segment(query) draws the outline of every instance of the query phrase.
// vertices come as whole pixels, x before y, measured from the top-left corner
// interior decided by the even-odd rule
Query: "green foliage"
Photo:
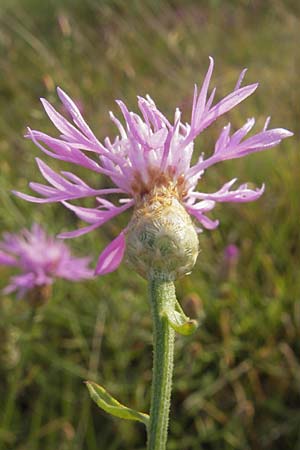
[[[164,309],[163,314],[166,318],[170,326],[179,334],[187,336],[193,334],[196,330],[198,326],[198,322],[186,316],[184,312],[177,302],[177,310],[169,307]]]
[[[144,413],[139,412],[131,409],[123,405],[109,394],[103,387],[95,383],[89,382],[87,380],[86,384],[90,394],[91,398],[94,400],[98,407],[102,409],[109,414],[116,417],[129,420],[138,421],[143,423],[147,426],[149,422],[149,415]]]
[[[299,169],[300,157],[298,140],[300,119],[299,72],[300,7],[297,1],[244,1],[151,0],[126,2],[119,0],[2,0],[0,8],[0,99],[1,103],[0,126],[0,229],[13,231],[37,221],[54,233],[73,229],[81,223],[61,205],[31,205],[10,195],[11,188],[25,191],[28,181],[39,179],[34,160],[41,152],[23,138],[26,126],[54,133],[37,99],[44,96],[58,106],[54,87],[58,84],[83,104],[85,117],[101,140],[116,133],[107,113],[110,109],[117,112],[113,99],[121,98],[136,110],[136,94],[150,94],[165,113],[171,115],[179,105],[188,121],[194,82],[201,82],[211,53],[217,63],[214,77],[220,97],[233,89],[240,68],[249,67],[247,82],[261,81],[259,91],[242,105],[204,133],[195,145],[197,150],[209,154],[215,137],[227,119],[237,128],[250,116],[257,116],[259,127],[270,112],[274,127],[283,126],[295,131],[295,137],[278,148],[240,160],[227,162],[210,169],[201,182],[203,191],[213,191],[226,181],[237,176],[241,182],[267,183],[266,193],[256,204],[220,205],[215,213],[221,220],[220,229],[200,235],[201,252],[193,274],[178,281],[177,295],[189,317],[197,319],[205,310],[205,320],[193,336],[177,337],[169,450],[294,450],[300,447],[299,413],[300,296]],[[143,450],[145,440],[144,426],[132,422],[113,420],[94,406],[82,382],[87,379],[101,384],[136,410],[149,410],[152,356],[150,311],[146,298],[146,283],[123,265],[116,273],[89,282],[76,284],[57,282],[50,303],[32,315],[26,302],[2,297],[0,303],[0,450]],[[95,262],[99,252],[129,218],[126,214],[99,230],[68,242],[79,255],[92,254]],[[229,267],[224,263],[223,250],[230,242],[240,246],[239,262]],[[90,183],[101,188],[107,181],[89,173]],[[10,271],[0,267],[0,285],[4,286]],[[46,160],[54,168],[68,167],[56,161]],[[84,168],[75,173],[86,175]]]

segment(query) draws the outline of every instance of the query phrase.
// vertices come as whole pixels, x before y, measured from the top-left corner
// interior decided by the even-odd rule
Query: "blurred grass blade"
[[[182,310],[180,311],[173,310],[169,309],[165,309],[164,313],[166,318],[167,318],[169,324],[174,330],[180,334],[185,335],[190,335],[195,332],[198,326],[198,322],[195,320],[193,320],[188,317],[184,314]]]
[[[124,419],[137,421],[142,422],[147,426],[149,421],[149,415],[147,414],[136,411],[125,406],[120,403],[114,398],[101,386],[96,384],[97,383],[87,381],[86,384],[92,399],[93,399],[98,406],[106,412],[116,417]]]

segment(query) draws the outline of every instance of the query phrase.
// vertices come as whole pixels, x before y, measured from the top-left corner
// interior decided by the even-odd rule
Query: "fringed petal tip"
[[[280,128],[279,127],[278,132],[280,132],[281,136],[282,139],[293,136],[295,134],[291,131],[286,129]]]
[[[59,97],[62,96],[63,96],[67,95],[61,87],[57,86],[56,89],[56,91]]]
[[[112,272],[117,269],[121,262],[123,258],[126,246],[124,231],[122,231],[104,250],[100,255],[95,271],[95,275],[104,275],[108,273]]]
[[[265,191],[266,186],[264,182],[261,187],[256,189],[255,188],[256,195],[257,193],[257,198],[258,198],[263,195],[263,194]]]
[[[30,202],[35,203],[40,203],[40,204],[44,203],[48,203],[60,201],[56,198],[45,198],[35,197],[18,191],[12,190],[11,193],[17,197]]]
[[[11,193],[17,197],[22,199],[25,200],[32,202],[36,202],[38,203],[40,199],[34,197],[23,193],[15,190],[12,190]]]
[[[33,133],[30,127],[28,125],[26,128],[26,133],[24,135],[25,138],[30,139]]]
[[[204,215],[203,216],[200,220],[200,221],[205,228],[209,230],[213,230],[217,228],[219,225],[219,220],[213,220]]]

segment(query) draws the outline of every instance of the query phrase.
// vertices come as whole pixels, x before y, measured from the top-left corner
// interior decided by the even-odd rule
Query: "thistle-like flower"
[[[127,258],[144,277],[152,270],[167,271],[172,279],[191,270],[198,253],[198,239],[190,216],[194,217],[204,228],[215,229],[219,222],[206,216],[218,202],[245,202],[257,200],[264,192],[264,187],[254,190],[243,184],[236,189],[231,189],[237,179],[230,180],[215,193],[203,193],[196,190],[198,183],[207,168],[221,161],[237,158],[276,146],[283,139],[292,135],[290,131],[280,128],[268,129],[269,117],[263,129],[250,137],[246,137],[255,124],[254,118],[248,119],[240,129],[232,133],[230,123],[223,128],[216,142],[213,153],[205,159],[203,153],[195,164],[191,164],[195,138],[218,118],[239,104],[255,91],[258,83],[240,87],[246,70],[242,71],[233,91],[213,106],[215,88],[208,97],[209,85],[213,69],[213,58],[211,62],[199,93],[195,85],[190,123],[182,123],[180,109],[176,109],[173,122],[169,121],[158,109],[150,97],[137,97],[141,116],[129,111],[122,101],[117,101],[125,121],[125,128],[111,112],[110,116],[120,134],[112,141],[107,137],[101,144],[84,120],[77,106],[59,87],[58,96],[74,121],[71,123],[51,106],[45,99],[41,100],[47,114],[61,134],[57,139],[42,132],[29,129],[27,136],[45,153],[54,158],[79,165],[109,178],[115,186],[104,189],[93,188],[77,176],[69,172],[56,173],[41,160],[37,159],[38,168],[51,186],[33,182],[29,186],[42,197],[16,193],[21,198],[37,203],[61,202],[89,225],[74,231],[62,233],[59,237],[66,238],[76,237],[95,229],[133,206],[134,212],[131,222],[101,253],[96,270],[96,274],[104,274],[115,270],[122,260],[126,249]],[[73,205],[69,201],[95,196],[95,208],[89,208]],[[117,205],[108,199],[110,195],[121,195]]]
[[[91,258],[77,258],[71,255],[70,250],[65,243],[47,235],[45,231],[38,224],[34,224],[30,230],[24,229],[18,234],[4,233],[3,239],[0,243],[0,265],[11,266],[17,268],[21,273],[11,277],[9,285],[2,291],[6,294],[17,291],[18,297],[22,297],[30,291],[32,301],[39,300],[48,292],[48,288],[56,278],[62,278],[67,280],[76,281],[93,278],[93,272],[88,266]]]

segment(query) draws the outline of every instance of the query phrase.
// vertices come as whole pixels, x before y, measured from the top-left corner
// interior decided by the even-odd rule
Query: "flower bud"
[[[157,193],[153,195],[146,196],[140,203],[135,210],[133,216],[126,233],[126,257],[128,262],[139,274],[145,278],[160,277],[172,281],[186,274],[190,273],[196,261],[198,254],[198,239],[196,231],[190,217],[176,195],[166,195],[165,191],[163,194]]]

